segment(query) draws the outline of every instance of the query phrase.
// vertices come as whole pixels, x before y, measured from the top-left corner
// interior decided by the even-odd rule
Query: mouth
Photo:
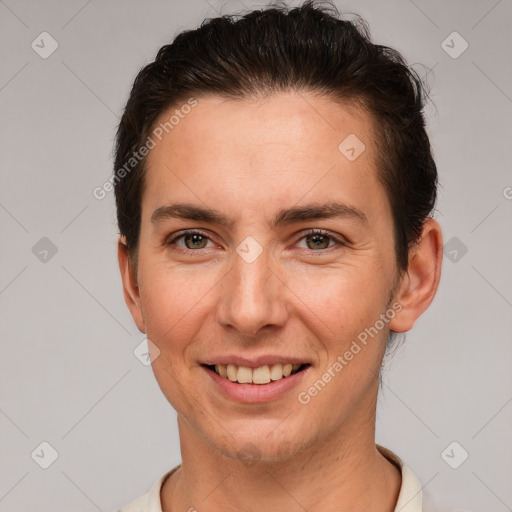
[[[282,380],[305,370],[311,365],[307,363],[305,364],[296,364],[289,363],[285,364],[276,364],[264,365],[256,368],[252,368],[244,366],[239,366],[232,364],[218,364],[212,365],[204,364],[200,365],[208,370],[215,373],[220,377],[235,383],[242,384],[250,384],[265,385],[275,381]]]

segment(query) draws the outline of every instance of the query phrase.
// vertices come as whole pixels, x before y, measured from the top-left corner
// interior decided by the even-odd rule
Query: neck
[[[329,438],[313,444],[285,461],[274,462],[260,461],[250,464],[224,456],[194,431],[188,423],[178,416],[182,457],[182,466],[165,481],[161,491],[162,512],[191,511],[196,510],[200,512],[270,510],[321,512],[335,510],[339,512],[365,512],[369,510],[388,512],[394,511],[401,485],[401,471],[377,450],[374,439],[374,422],[364,428],[360,425],[348,432],[342,428]]]

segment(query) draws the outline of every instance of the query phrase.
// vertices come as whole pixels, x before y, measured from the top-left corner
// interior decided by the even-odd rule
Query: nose
[[[237,254],[234,258],[234,264],[223,280],[220,292],[216,314],[218,323],[224,328],[234,328],[242,335],[248,337],[257,337],[263,329],[276,328],[282,327],[286,322],[288,315],[286,297],[286,284],[276,268],[270,268],[268,254],[265,250],[255,261],[247,262]]]

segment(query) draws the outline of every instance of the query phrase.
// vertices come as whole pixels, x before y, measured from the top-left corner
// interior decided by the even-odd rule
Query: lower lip
[[[204,370],[227,397],[235,402],[256,404],[261,403],[265,403],[280,398],[293,388],[298,385],[305,373],[309,370],[310,366],[296,373],[278,380],[265,384],[242,384],[233,382],[226,378],[220,376],[215,372],[203,366]]]

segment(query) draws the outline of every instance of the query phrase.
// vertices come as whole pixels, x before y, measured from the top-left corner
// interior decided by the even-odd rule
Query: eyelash
[[[326,237],[337,244],[338,246],[343,247],[347,245],[347,242],[341,238],[334,235],[327,231],[319,229],[310,229],[301,236],[300,240],[301,240],[310,236],[318,235]],[[200,235],[211,241],[211,238],[205,233],[199,230],[187,230],[181,232],[176,236],[164,243],[170,248],[177,240],[189,235]],[[317,250],[304,249],[311,252],[312,254],[317,253],[325,253],[328,249],[332,249],[334,246],[323,249]],[[195,250],[181,247],[179,249],[186,252],[198,252],[204,249],[199,249]]]

